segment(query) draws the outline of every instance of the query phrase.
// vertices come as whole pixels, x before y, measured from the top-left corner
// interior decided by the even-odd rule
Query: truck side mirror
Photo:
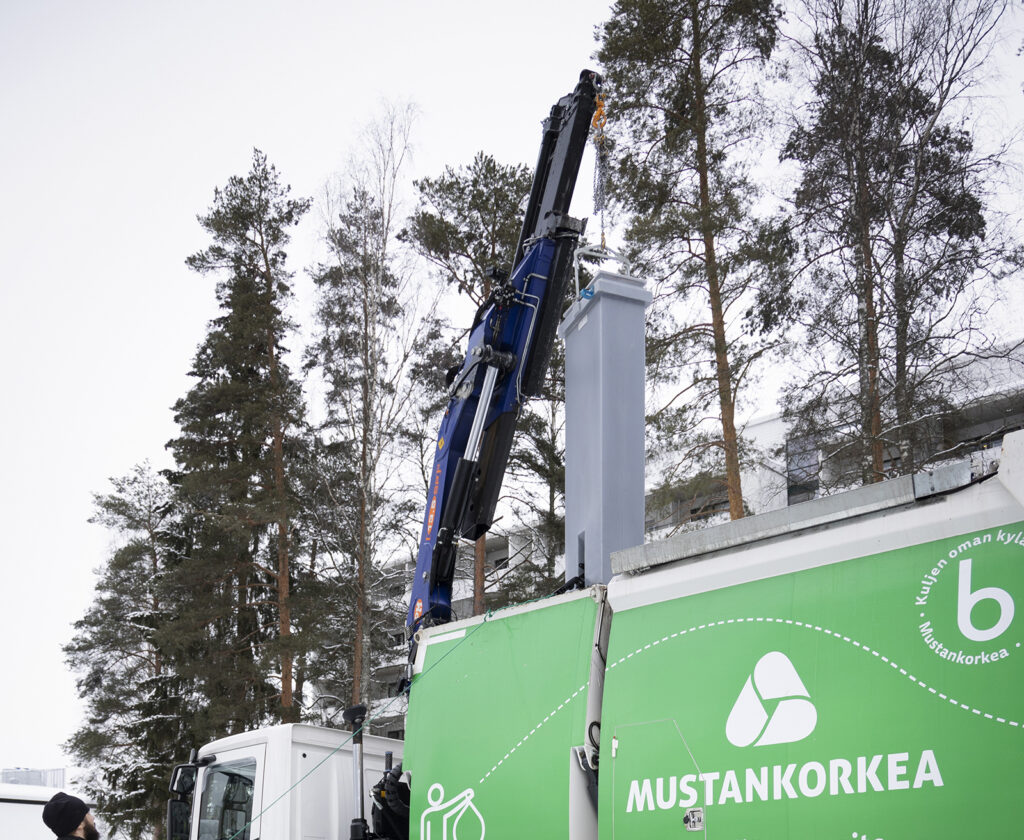
[[[191,809],[191,803],[185,800],[173,799],[167,802],[167,827],[166,836],[167,840],[189,840]]]
[[[197,775],[197,766],[193,764],[182,764],[174,767],[169,787],[170,792],[179,796],[185,797],[190,796],[194,789]]]

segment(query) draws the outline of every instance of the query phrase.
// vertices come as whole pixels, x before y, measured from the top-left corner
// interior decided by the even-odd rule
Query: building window
[[[816,498],[819,487],[819,472],[818,449],[813,440],[805,437],[787,439],[786,448],[787,491],[787,504],[792,505]]]
[[[709,519],[723,513],[729,513],[729,504],[724,479],[720,476],[703,473],[680,485],[660,488],[647,496],[645,500],[645,530],[648,532],[677,527]]]

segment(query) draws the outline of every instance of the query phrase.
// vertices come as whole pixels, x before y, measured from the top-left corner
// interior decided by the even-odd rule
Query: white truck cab
[[[284,724],[222,738],[200,748],[193,764],[176,767],[171,790],[183,797],[190,794],[191,806],[188,811],[183,800],[169,802],[169,838],[195,840],[258,840],[262,838],[319,838],[347,836],[352,819],[361,815],[356,807],[352,732],[303,724]],[[389,752],[396,763],[401,760],[403,741],[365,734],[363,738],[363,813],[370,814],[369,791],[384,773]]]

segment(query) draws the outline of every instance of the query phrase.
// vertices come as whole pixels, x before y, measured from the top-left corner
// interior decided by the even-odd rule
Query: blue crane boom
[[[559,99],[544,122],[539,157],[510,276],[500,281],[479,311],[469,337],[466,356],[449,388],[449,401],[438,435],[407,619],[410,637],[420,626],[451,621],[452,582],[459,539],[474,540],[487,532],[491,525],[518,418],[525,401],[540,392],[546,373],[571,270],[572,256],[586,224],[567,215],[601,85],[600,75],[584,70],[573,93]]]

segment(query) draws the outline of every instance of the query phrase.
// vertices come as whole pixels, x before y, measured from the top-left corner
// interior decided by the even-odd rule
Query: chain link
[[[596,132],[593,139],[596,152],[596,162],[594,170],[593,200],[594,210],[600,214],[601,239],[601,249],[606,249],[605,211],[607,206],[607,185],[609,158],[605,128],[607,121],[604,96],[598,92],[596,99],[597,106],[591,123]]]

